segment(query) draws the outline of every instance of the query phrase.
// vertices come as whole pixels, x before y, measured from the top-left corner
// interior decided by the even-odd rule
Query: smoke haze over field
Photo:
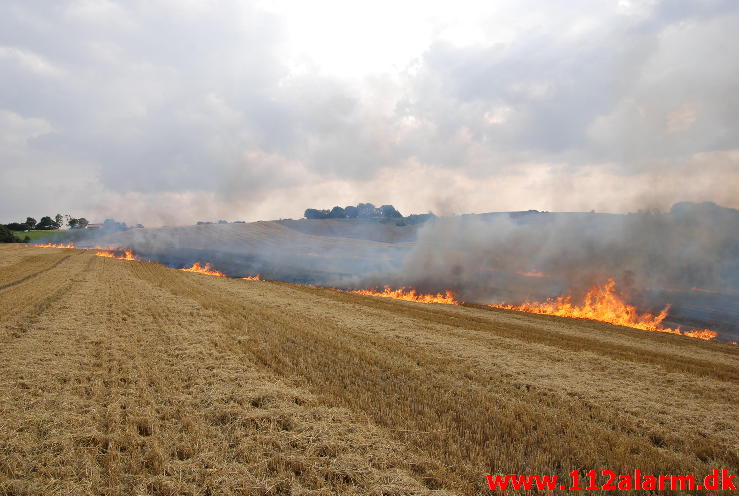
[[[506,215],[473,216],[441,219],[426,226],[420,231],[418,241],[407,257],[401,273],[406,285],[452,288],[476,301],[508,299],[516,301],[566,292],[577,295],[612,276],[626,290],[662,289],[688,291],[698,289],[739,294],[739,212],[710,205],[678,205],[668,214],[643,213],[626,215],[524,213],[514,216]]]
[[[640,309],[656,312],[671,304],[670,318],[678,325],[709,327],[739,338],[739,211],[712,204],[678,203],[667,213],[647,212],[624,214],[521,212],[435,218],[420,226],[372,219],[332,219],[193,226],[178,228],[131,230],[80,241],[79,246],[112,246],[132,249],[141,256],[174,267],[188,267],[197,262],[211,262],[215,268],[234,278],[261,274],[263,278],[352,289],[379,287],[416,287],[421,293],[453,290],[459,299],[468,303],[517,303],[569,294],[577,302],[589,288],[613,278],[626,299]]]
[[[453,213],[522,210],[627,212],[648,208],[668,209],[676,200],[709,201],[739,208],[739,61],[733,50],[739,43],[739,3],[729,0],[631,2],[627,1],[373,2],[202,2],[81,0],[46,3],[7,0],[0,7],[0,223],[58,211],[99,221],[109,216],[132,224],[171,225],[218,218],[251,220],[298,216],[311,205],[346,205],[364,199],[395,205],[402,212]]]

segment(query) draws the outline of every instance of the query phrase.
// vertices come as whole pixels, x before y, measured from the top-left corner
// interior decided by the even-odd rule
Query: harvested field
[[[91,251],[0,246],[0,494],[27,495],[45,494],[344,495],[487,494],[487,473],[559,473],[608,468],[622,474],[634,471],[704,475],[714,468],[727,468],[736,474],[739,463],[739,346],[634,330],[600,323],[471,306],[425,305],[282,283],[236,280],[171,270],[157,264],[96,257]]]

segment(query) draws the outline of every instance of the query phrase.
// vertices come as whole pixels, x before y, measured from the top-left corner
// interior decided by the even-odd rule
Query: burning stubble
[[[564,214],[527,212],[516,215],[498,214],[440,219],[425,226],[419,233],[418,240],[405,259],[402,268],[393,274],[374,274],[361,281],[366,285],[412,286],[426,293],[451,289],[460,300],[471,303],[508,304],[521,309],[524,302],[545,302],[550,298],[568,299],[572,302],[585,302],[588,293],[612,283],[619,288],[618,295],[622,304],[638,308],[639,312],[658,315],[669,305],[668,322],[688,328],[716,327],[735,339],[739,333],[739,310],[735,296],[739,291],[739,211],[719,208],[695,206],[686,209],[674,208],[669,214],[641,213],[626,215],[592,214]]]
[[[709,204],[678,204],[668,213],[647,212],[627,214],[521,212],[438,218],[421,226],[352,222],[348,220],[289,221],[137,230],[122,232],[91,240],[88,246],[116,246],[133,250],[138,256],[174,267],[185,267],[195,271],[206,261],[229,277],[253,277],[256,273],[267,279],[388,294],[405,287],[419,295],[453,294],[456,300],[472,303],[515,306],[565,297],[580,306],[589,291],[615,281],[624,308],[634,307],[639,314],[659,315],[669,305],[669,312],[660,324],[664,329],[699,330],[707,328],[720,332],[723,339],[736,340],[739,336],[739,264],[739,212]]]

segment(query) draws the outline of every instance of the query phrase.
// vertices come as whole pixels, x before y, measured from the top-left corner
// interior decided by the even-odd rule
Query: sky
[[[60,213],[99,222],[108,217],[149,226],[191,224],[198,220],[246,220],[300,218],[305,208],[328,208],[364,202],[395,205],[403,214],[433,212],[441,215],[493,211],[526,210],[623,212],[657,208],[665,211],[676,201],[710,201],[739,209],[739,3],[734,0],[653,1],[601,0],[535,1],[305,1],[93,0],[67,1],[4,0],[0,7],[0,223]]]

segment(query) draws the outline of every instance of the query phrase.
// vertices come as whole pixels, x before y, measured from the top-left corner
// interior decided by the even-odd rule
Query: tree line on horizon
[[[13,222],[6,224],[0,224],[0,243],[27,243],[32,239],[27,235],[21,238],[14,233],[20,232],[41,231],[55,231],[61,229],[65,224],[76,234],[68,233],[61,233],[60,236],[73,239],[79,238],[81,236],[86,236],[86,229],[90,224],[85,217],[77,218],[67,215],[58,214],[53,217],[49,216],[44,216],[38,221],[32,217],[27,217],[26,221],[22,222]],[[95,225],[98,234],[127,230],[131,228],[124,222],[119,222],[113,219],[106,219],[101,225]],[[137,223],[136,228],[143,228],[143,225]],[[62,240],[58,235],[55,239]]]
[[[53,218],[50,216],[43,216],[38,223],[34,217],[27,217],[26,222],[12,222],[5,225],[8,230],[15,231],[50,230],[57,230],[63,227],[65,220],[70,229],[84,229],[90,222],[83,217],[79,218],[75,218],[69,215],[56,214]]]
[[[309,208],[305,210],[304,215],[305,219],[314,219],[375,218],[391,219],[396,218],[403,218],[403,215],[391,205],[383,205],[379,207],[375,207],[372,203],[359,203],[358,205],[342,207],[336,206],[331,209],[321,209]]]
[[[12,222],[4,225],[0,223],[0,242],[7,243],[14,243],[29,242],[31,238],[27,235],[23,238],[16,236],[13,232],[44,231],[59,230],[64,224],[66,218],[66,223],[70,229],[84,229],[89,223],[84,217],[80,218],[75,218],[69,215],[56,214],[54,217],[48,216],[43,216],[38,222],[35,218],[28,216],[24,222]]]

